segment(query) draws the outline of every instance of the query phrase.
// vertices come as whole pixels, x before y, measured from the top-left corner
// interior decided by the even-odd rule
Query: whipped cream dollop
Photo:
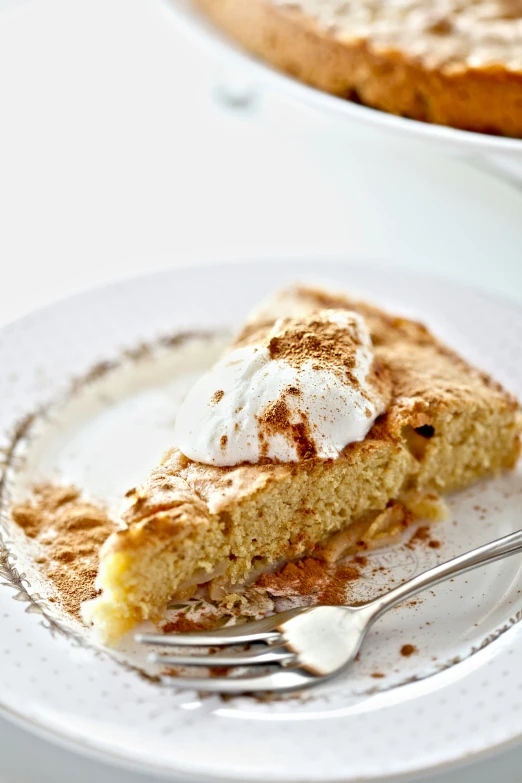
[[[220,466],[233,466],[243,462],[256,463],[263,459],[284,462],[293,462],[313,457],[325,459],[337,457],[347,444],[364,439],[378,415],[384,412],[387,400],[383,382],[375,368],[372,341],[365,319],[354,311],[340,310],[321,310],[308,316],[281,319],[270,326],[250,326],[227,354],[197,381],[182,404],[176,418],[175,443],[188,458],[201,463]]]

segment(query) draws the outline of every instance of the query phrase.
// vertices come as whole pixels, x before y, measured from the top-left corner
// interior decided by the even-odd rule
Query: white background
[[[431,150],[400,143],[356,127],[336,127],[304,107],[290,106],[280,95],[257,95],[245,105],[242,97],[253,94],[241,73],[226,72],[177,33],[165,0],[0,0],[0,325],[73,292],[120,278],[189,262],[288,256],[373,258],[464,281],[522,301],[522,190],[485,174],[461,159],[436,156]],[[122,782],[136,783],[147,779],[71,755],[0,721],[0,783]],[[433,779],[440,783],[519,782],[522,752],[511,751],[499,759]]]

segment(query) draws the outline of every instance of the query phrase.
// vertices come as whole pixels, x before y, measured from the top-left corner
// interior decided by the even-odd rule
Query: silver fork
[[[388,610],[422,591],[481,566],[522,551],[522,531],[518,531],[487,544],[430,569],[371,601],[355,606],[319,606],[291,609],[257,621],[212,631],[181,634],[137,634],[136,642],[174,648],[189,647],[203,648],[254,645],[253,649],[212,654],[208,652],[201,654],[149,654],[149,661],[167,666],[193,666],[237,668],[266,667],[261,672],[213,677],[165,676],[164,680],[179,687],[234,694],[251,692],[281,692],[307,689],[331,678],[345,669],[354,659],[370,626]]]

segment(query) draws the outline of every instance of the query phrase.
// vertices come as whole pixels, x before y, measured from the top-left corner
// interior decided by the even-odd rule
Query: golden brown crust
[[[207,505],[196,496],[181,474],[178,463],[174,468],[167,454],[160,464],[151,475],[145,486],[131,489],[126,495],[129,503],[128,509],[121,517],[126,527],[112,535],[106,542],[100,556],[106,551],[122,548],[128,549],[145,547],[154,550],[161,547],[164,542],[181,541],[193,533],[195,528],[207,529],[211,520]],[[181,464],[187,459],[181,455]]]
[[[522,68],[517,67],[519,50],[522,46],[522,34],[519,27],[522,19],[522,10],[518,7],[510,13],[500,7],[493,21],[502,26],[506,40],[505,64],[497,52],[503,47],[494,45],[494,33],[487,38],[487,24],[479,28],[479,40],[467,42],[469,51],[461,58],[451,49],[447,59],[436,55],[446,50],[444,18],[432,26],[428,34],[421,30],[433,51],[418,55],[415,45],[405,46],[400,35],[383,41],[370,33],[354,36],[322,26],[295,3],[292,7],[269,0],[194,0],[214,22],[248,49],[284,72],[323,91],[398,115],[466,130],[522,138]],[[478,57],[488,45],[493,49],[494,58]],[[409,32],[415,44],[415,28]],[[462,13],[457,6],[455,13]]]

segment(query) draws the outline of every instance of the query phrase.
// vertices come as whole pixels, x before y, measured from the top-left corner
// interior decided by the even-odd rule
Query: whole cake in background
[[[466,130],[522,138],[522,0],[194,0],[222,29],[252,52],[288,74],[323,91],[398,115]]]
[[[338,293],[299,286],[285,289],[255,310],[222,358],[193,386],[177,414],[173,447],[141,486],[127,492],[128,506],[121,519],[125,527],[111,534],[101,549],[96,586],[101,594],[83,604],[83,616],[104,641],[113,642],[143,619],[159,620],[169,599],[187,600],[203,590],[212,600],[235,594],[268,568],[309,555],[333,561],[345,555],[398,540],[413,519],[440,518],[444,512],[442,494],[467,487],[476,480],[514,466],[520,451],[520,424],[517,401],[486,374],[474,368],[430,334],[426,327]]]

